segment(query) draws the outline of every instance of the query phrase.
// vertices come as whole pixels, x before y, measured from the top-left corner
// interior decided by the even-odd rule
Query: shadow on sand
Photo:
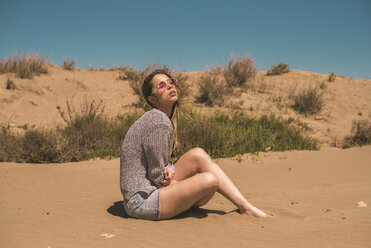
[[[175,219],[194,218],[201,219],[206,217],[210,214],[224,215],[227,214],[237,211],[238,210],[234,210],[227,213],[227,212],[223,211],[206,209],[204,208],[193,207],[183,212],[172,218],[170,219]],[[123,206],[123,202],[121,201],[115,201],[107,210],[107,212],[115,216],[121,217],[126,219],[131,218],[126,212]]]

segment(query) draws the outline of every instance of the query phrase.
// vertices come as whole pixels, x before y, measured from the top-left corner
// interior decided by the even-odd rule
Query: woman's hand
[[[164,174],[165,180],[161,181],[161,183],[163,186],[167,186],[170,185],[173,180],[173,173],[167,168],[164,169]]]

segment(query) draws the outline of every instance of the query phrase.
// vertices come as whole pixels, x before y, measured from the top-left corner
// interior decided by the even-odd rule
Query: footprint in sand
[[[286,209],[271,207],[265,207],[264,209],[268,216],[269,217],[278,218],[280,217],[298,219],[304,219],[305,217],[293,211]]]

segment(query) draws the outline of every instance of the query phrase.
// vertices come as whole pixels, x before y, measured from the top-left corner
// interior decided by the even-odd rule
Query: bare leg
[[[192,205],[208,196],[213,195],[216,191],[218,187],[218,181],[217,177],[213,174],[209,172],[204,172],[191,177],[174,184],[164,187],[160,189],[160,219],[167,219],[172,217],[190,208]]]
[[[217,191],[224,196],[239,208],[241,214],[250,215],[258,217],[266,217],[265,213],[257,208],[247,201],[248,200],[244,197],[233,183],[220,167],[216,164],[204,150],[200,148],[194,148],[186,153],[176,162],[175,167],[176,167],[175,172],[174,179],[180,182],[185,179],[190,177],[198,173],[210,172],[216,176],[219,182]],[[206,195],[194,205],[199,206],[206,204],[210,200],[214,193]]]

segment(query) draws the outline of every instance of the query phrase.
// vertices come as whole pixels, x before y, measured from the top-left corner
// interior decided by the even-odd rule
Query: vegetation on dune
[[[371,144],[371,121],[367,119],[362,119],[364,120],[355,120],[352,122],[352,126],[351,135],[345,138],[344,147],[345,148],[356,146],[368,145]]]
[[[9,90],[12,89],[16,89],[16,86],[14,81],[9,78],[8,78],[6,82],[6,84],[5,88]]]
[[[293,108],[299,112],[299,113],[306,114],[315,114],[321,111],[323,107],[324,103],[323,98],[323,94],[320,89],[321,88],[314,86],[316,85],[307,85],[299,90],[295,88],[292,89],[289,96],[294,102]]]
[[[65,60],[63,65],[63,69],[67,70],[71,70],[70,71],[74,69],[74,65],[76,62],[76,60],[71,58],[69,58]]]
[[[264,116],[259,119],[254,119],[241,113],[237,113],[230,117],[223,113],[207,116],[191,110],[189,111],[183,111],[180,116],[179,127],[179,136],[182,152],[185,152],[194,147],[201,147],[213,158],[231,157],[239,154],[260,152],[271,146],[272,151],[295,150],[313,150],[318,149],[315,141],[305,137],[296,129],[291,126],[288,122],[272,116]]]
[[[121,152],[121,146],[125,135],[128,129],[139,117],[141,113],[130,113],[113,118],[108,118],[104,113],[103,106],[100,102],[92,101],[85,106],[81,111],[73,111],[67,102],[67,111],[65,113],[59,108],[62,118],[66,121],[66,126],[53,129],[24,126],[24,131],[21,133],[12,132],[9,126],[5,125],[1,126],[0,139],[0,161],[8,161],[38,163],[80,161],[98,157],[119,157]]]
[[[225,68],[224,77],[226,82],[229,87],[235,87],[237,86],[242,87],[246,85],[247,81],[248,81],[252,79],[256,76],[256,67],[255,62],[252,56],[246,55],[245,56],[235,55],[231,54],[229,57],[227,66],[225,66]]]
[[[227,87],[223,76],[223,72],[221,67],[213,67],[205,72],[199,79],[196,84],[199,85],[199,93],[195,98],[196,103],[203,103],[207,106],[221,105],[224,101],[224,96],[225,98],[227,92]]]
[[[281,62],[279,64],[271,66],[267,73],[267,75],[280,75],[284,73],[288,73],[289,71],[288,64]]]
[[[320,84],[320,89],[324,90],[327,89],[328,86],[327,86],[326,82],[322,81]]]
[[[328,79],[329,82],[334,82],[336,77],[336,76],[335,72],[329,72]]]
[[[81,111],[73,111],[67,103],[66,113],[59,108],[61,116],[66,121],[66,126],[53,129],[32,127],[25,125],[22,133],[12,132],[9,126],[1,125],[0,140],[0,161],[30,162],[35,163],[81,161],[97,157],[106,158],[119,157],[121,153],[121,146],[126,133],[132,124],[140,117],[143,112],[128,113],[114,118],[108,118],[104,113],[104,107],[100,102],[92,101],[85,106]],[[183,153],[194,147],[201,147],[214,158],[221,157],[229,157],[249,152],[257,152],[269,147],[276,151],[298,149],[317,149],[316,142],[302,136],[299,131],[290,126],[289,123],[271,116],[254,119],[242,114],[236,114],[232,117],[222,114],[208,116],[184,107],[179,118],[179,140]]]
[[[33,53],[28,53],[20,56],[16,53],[12,56],[5,58],[0,59],[0,73],[15,73],[17,77],[22,78],[31,78],[35,75],[46,74],[48,71],[47,66],[50,62],[47,56],[43,56],[35,52],[31,52]]]
[[[141,87],[146,76],[156,69],[163,69],[178,80],[180,108],[178,127],[178,136],[182,154],[195,147],[201,147],[213,158],[233,157],[240,154],[264,151],[268,148],[273,151],[296,150],[314,150],[318,149],[316,141],[307,137],[291,124],[292,120],[286,121],[272,115],[253,118],[239,112],[226,114],[220,113],[205,115],[189,107],[184,107],[185,99],[189,94],[188,77],[181,72],[175,72],[166,66],[156,63],[148,66],[141,70],[125,66],[98,69],[103,70],[119,71],[117,79],[127,81],[134,93],[138,98],[138,102],[134,105],[142,109],[137,112],[132,112],[111,118],[106,116],[102,101],[89,100],[85,102],[79,110],[74,110],[68,100],[64,111],[57,105],[59,112],[65,123],[64,127],[46,128],[24,125],[22,130],[15,131],[8,125],[0,125],[0,162],[7,161],[39,163],[80,161],[98,157],[103,158],[118,158],[121,154],[122,142],[129,128],[143,113],[151,108],[142,96]],[[226,66],[215,66],[204,72],[199,79],[195,82],[198,87],[198,93],[195,97],[195,101],[210,107],[223,105],[226,97],[254,87],[254,81],[257,73],[254,59],[250,56],[231,55]],[[0,73],[14,73],[17,78],[31,78],[42,73],[47,73],[48,58],[37,53],[30,53],[18,56],[17,52],[14,55],[0,60]],[[296,87],[292,88],[289,97],[293,102],[292,107],[301,114],[309,115],[319,113],[324,106],[323,93],[329,85],[323,81],[318,84],[308,84],[300,88]],[[344,147],[363,145],[371,144],[371,120],[354,120],[352,126],[351,135],[345,138]],[[288,64],[282,63],[271,67],[266,75],[278,75],[289,72]],[[66,70],[73,70],[76,59],[66,59],[62,67]],[[14,82],[9,75],[4,87],[9,90],[17,88]],[[333,82],[336,77],[335,71],[328,74],[328,81]],[[357,114],[362,116],[362,111]],[[265,87],[264,81],[261,87]]]
[[[224,98],[232,94],[237,90],[241,90],[247,87],[249,87],[248,83],[254,79],[256,75],[256,68],[254,59],[250,56],[246,55],[245,56],[235,55],[231,54],[228,60],[228,64],[223,67],[219,66],[212,67],[203,74],[197,82],[197,85],[199,85],[199,94],[196,96],[195,101],[197,103],[203,103],[207,106],[222,105],[224,102]]]

